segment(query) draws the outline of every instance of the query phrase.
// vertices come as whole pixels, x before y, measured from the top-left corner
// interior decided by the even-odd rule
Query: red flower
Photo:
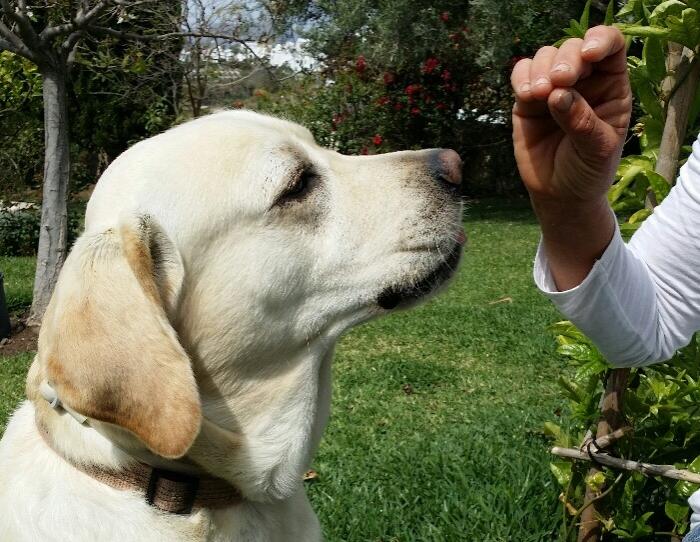
[[[363,155],[368,155],[369,153],[369,149],[365,146],[360,150],[360,154]]]
[[[444,70],[441,75],[441,77],[443,80],[443,81],[447,82],[451,80],[451,75],[450,71],[446,70]]]
[[[421,86],[417,84],[411,84],[406,87],[405,91],[406,95],[411,96],[419,92],[420,92]]]
[[[448,22],[450,18],[450,16],[449,12],[445,11],[440,14],[440,19],[444,22]]]
[[[389,85],[395,82],[396,77],[394,73],[389,72],[385,72],[383,76],[383,80],[385,85]]]
[[[417,107],[413,107],[410,112],[412,114],[410,115],[418,116],[421,114],[421,110]]]
[[[387,105],[390,101],[389,97],[385,96],[382,96],[377,99],[377,104],[381,106]]]
[[[394,109],[397,111],[399,111],[403,109],[403,104],[399,103],[395,103],[394,105]]]
[[[436,105],[436,109],[441,110],[443,110],[447,109],[447,108],[446,104],[442,102],[438,102]]]
[[[436,58],[430,56],[424,63],[421,70],[424,74],[430,74],[440,65],[440,61]]]
[[[379,146],[382,144],[383,140],[382,136],[379,134],[375,134],[377,135],[373,136],[372,141],[375,146]]]
[[[358,74],[363,74],[365,71],[367,67],[367,63],[365,58],[363,55],[359,55],[361,56],[358,56],[355,62],[355,69]]]

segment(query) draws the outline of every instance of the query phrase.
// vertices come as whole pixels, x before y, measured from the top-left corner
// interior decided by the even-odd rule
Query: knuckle
[[[594,114],[591,109],[587,108],[579,117],[574,123],[573,130],[577,133],[584,136],[591,136],[595,129],[596,124]]]
[[[565,50],[576,49],[581,47],[584,42],[585,41],[581,38],[570,38],[562,45],[562,49]]]

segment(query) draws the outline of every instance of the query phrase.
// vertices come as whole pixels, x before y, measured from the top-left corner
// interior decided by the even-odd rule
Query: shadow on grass
[[[517,222],[523,224],[537,224],[536,219],[530,205],[530,201],[527,197],[524,196],[505,199],[497,198],[488,198],[472,199],[466,201],[464,218],[466,223],[478,221],[503,222]]]

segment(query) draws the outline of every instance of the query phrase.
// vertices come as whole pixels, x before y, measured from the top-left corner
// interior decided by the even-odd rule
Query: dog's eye
[[[285,200],[298,199],[307,193],[309,189],[316,177],[316,174],[310,170],[303,170],[297,177],[293,183],[285,190],[281,196],[281,200]]]

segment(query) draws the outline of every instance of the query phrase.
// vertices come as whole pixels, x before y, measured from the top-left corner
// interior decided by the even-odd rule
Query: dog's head
[[[310,385],[302,393],[313,395],[316,366],[308,366],[309,352],[328,350],[342,331],[361,321],[417,302],[445,282],[456,268],[462,249],[461,204],[457,191],[462,167],[454,151],[428,150],[361,157],[345,156],[318,146],[308,131],[295,124],[247,112],[225,112],[188,123],[134,146],[111,165],[98,184],[87,210],[86,230],[69,255],[42,327],[39,357],[43,371],[66,404],[86,416],[130,430],[153,452],[169,458],[185,454],[200,430],[202,393],[211,399],[209,417],[220,415],[223,408],[232,409],[243,434],[256,419],[259,433],[260,413],[295,393],[301,381]],[[265,388],[265,382],[274,382],[274,389]]]

